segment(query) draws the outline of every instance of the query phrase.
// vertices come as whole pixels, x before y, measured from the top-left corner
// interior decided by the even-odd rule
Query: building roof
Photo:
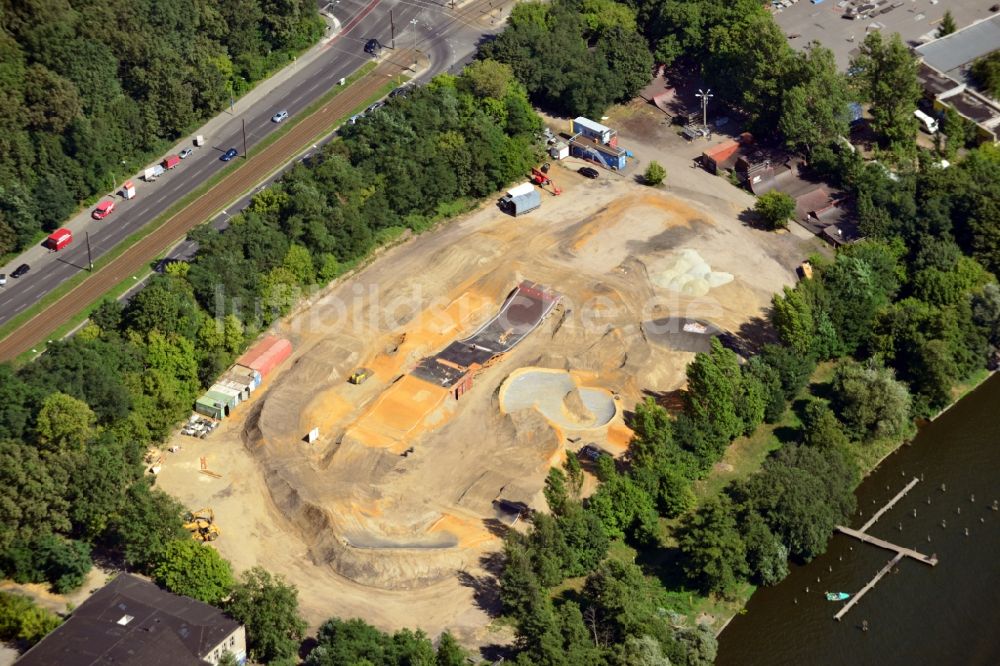
[[[963,75],[958,70],[975,60],[1000,48],[1000,12],[988,18],[976,22],[951,34],[919,46],[915,50],[925,61],[940,72],[961,80]]]
[[[18,666],[95,666],[109,664],[128,666],[176,666],[201,665],[205,663],[201,658],[239,628],[239,624],[214,607],[187,597],[166,592],[153,584],[130,574],[121,574],[78,607],[67,621],[32,648],[17,662]]]

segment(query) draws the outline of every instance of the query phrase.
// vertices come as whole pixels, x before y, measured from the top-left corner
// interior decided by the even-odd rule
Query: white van
[[[914,115],[920,123],[921,129],[929,134],[935,134],[938,130],[938,121],[920,110],[918,109],[914,111]]]

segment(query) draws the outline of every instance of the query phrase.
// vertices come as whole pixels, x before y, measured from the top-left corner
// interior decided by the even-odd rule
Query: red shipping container
[[[171,169],[178,165],[181,161],[179,156],[175,155],[170,155],[163,160],[162,165],[165,169]]]
[[[267,336],[249,350],[237,360],[237,364],[245,366],[258,371],[263,378],[291,355],[292,345],[288,340],[274,336]]]
[[[46,245],[50,250],[57,251],[66,247],[72,243],[73,237],[71,231],[61,227],[47,237]]]

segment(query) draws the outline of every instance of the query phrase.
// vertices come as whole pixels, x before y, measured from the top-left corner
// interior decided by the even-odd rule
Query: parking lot
[[[811,41],[817,41],[834,52],[839,67],[845,70],[869,30],[880,30],[887,36],[897,31],[904,41],[914,46],[932,39],[945,12],[950,10],[959,28],[991,15],[990,7],[994,6],[998,0],[882,0],[869,18],[853,20],[845,17],[845,12],[852,3],[847,0],[826,0],[814,5],[808,0],[799,0],[789,6],[775,10],[775,20],[788,37],[793,48],[804,49]],[[860,5],[866,2],[874,4],[874,0],[856,0],[853,4]],[[892,8],[884,14],[877,13],[887,8]]]

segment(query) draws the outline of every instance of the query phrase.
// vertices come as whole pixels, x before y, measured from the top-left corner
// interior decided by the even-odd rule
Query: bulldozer
[[[221,532],[214,522],[214,511],[209,508],[204,508],[186,514],[185,519],[184,528],[192,533],[192,538],[202,542],[215,540],[220,536]]]
[[[348,378],[349,383],[359,385],[363,383],[371,376],[372,372],[369,368],[358,368]]]

